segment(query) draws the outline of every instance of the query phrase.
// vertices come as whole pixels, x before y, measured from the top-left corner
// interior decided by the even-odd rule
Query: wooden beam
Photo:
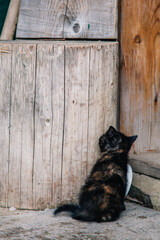
[[[12,40],[14,37],[17,21],[18,17],[20,2],[20,0],[11,0],[6,17],[2,31],[0,39],[3,40]]]
[[[117,39],[117,33],[118,9],[117,5],[119,0],[78,0],[38,0],[34,0],[30,1],[22,0],[21,2],[20,11],[17,29],[16,38],[64,38],[103,39]]]
[[[1,0],[0,15],[0,35],[4,24],[4,23],[8,9],[10,1],[11,0]]]

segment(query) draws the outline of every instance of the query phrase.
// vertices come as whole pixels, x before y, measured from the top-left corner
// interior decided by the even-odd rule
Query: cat
[[[83,185],[79,194],[79,204],[67,204],[60,206],[56,209],[54,213],[55,215],[63,211],[71,212],[71,217],[78,220],[92,222],[105,222],[117,220],[119,218],[120,214],[125,208],[124,201],[125,197],[127,177],[127,173],[128,153],[133,143],[136,139],[137,135],[128,137],[123,134],[115,129],[114,127],[110,126],[106,133],[102,135],[99,139],[99,144],[102,155],[97,161],[93,167],[90,174],[86,180],[84,186]]]

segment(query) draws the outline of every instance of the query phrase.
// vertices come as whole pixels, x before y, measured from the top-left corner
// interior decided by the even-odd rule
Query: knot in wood
[[[80,27],[79,23],[74,23],[73,27],[73,31],[76,33],[78,33],[80,31]]]
[[[136,35],[134,39],[134,42],[138,44],[141,43],[141,37],[138,35]]]
[[[46,119],[46,123],[49,124],[50,123],[50,119]]]

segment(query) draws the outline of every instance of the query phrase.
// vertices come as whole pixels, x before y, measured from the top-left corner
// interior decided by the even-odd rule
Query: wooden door
[[[117,113],[118,53],[118,43],[108,42],[71,42],[64,41],[58,42],[42,42],[13,41],[0,43],[0,73],[1,77],[0,100],[0,147],[1,151],[0,158],[0,206],[13,206],[17,208],[36,209],[43,209],[47,207],[52,207],[63,201],[77,200],[79,190],[99,154],[98,139],[106,130],[111,124],[116,127]]]
[[[138,138],[135,144],[135,152],[137,153],[149,151],[160,151],[160,0],[132,0],[134,1],[126,0],[121,0],[121,15],[120,38],[121,45],[120,76],[120,129],[127,134],[138,134]]]
[[[92,166],[99,155],[98,139],[111,124],[116,127],[117,123],[118,60],[117,23],[118,15],[117,0],[34,0],[30,1],[22,0],[19,14],[16,37],[23,39],[50,39],[60,38],[62,41],[20,41],[0,43],[0,72],[2,77],[1,82],[2,88],[0,89],[2,106],[0,110],[1,127],[0,145],[3,149],[0,159],[0,166],[3,173],[0,177],[0,206],[13,206],[18,208],[39,209],[55,206],[61,202],[77,200],[79,190]],[[78,39],[78,41],[71,41],[71,39]],[[109,41],[96,41],[106,39]],[[81,41],[88,40],[92,39],[92,41]]]

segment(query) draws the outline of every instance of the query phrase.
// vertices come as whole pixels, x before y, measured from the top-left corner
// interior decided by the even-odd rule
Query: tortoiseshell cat
[[[107,132],[101,136],[99,140],[99,144],[102,154],[93,167],[89,176],[86,180],[84,185],[81,190],[79,196],[79,205],[73,204],[66,204],[61,206],[56,209],[54,213],[55,215],[63,211],[67,211],[71,212],[71,217],[78,220],[92,222],[90,221],[102,222],[113,221],[117,219],[122,211],[125,210],[124,202],[126,187],[127,173],[128,153],[131,147],[133,142],[136,140],[137,136],[126,137],[123,133],[116,131],[111,125]]]

